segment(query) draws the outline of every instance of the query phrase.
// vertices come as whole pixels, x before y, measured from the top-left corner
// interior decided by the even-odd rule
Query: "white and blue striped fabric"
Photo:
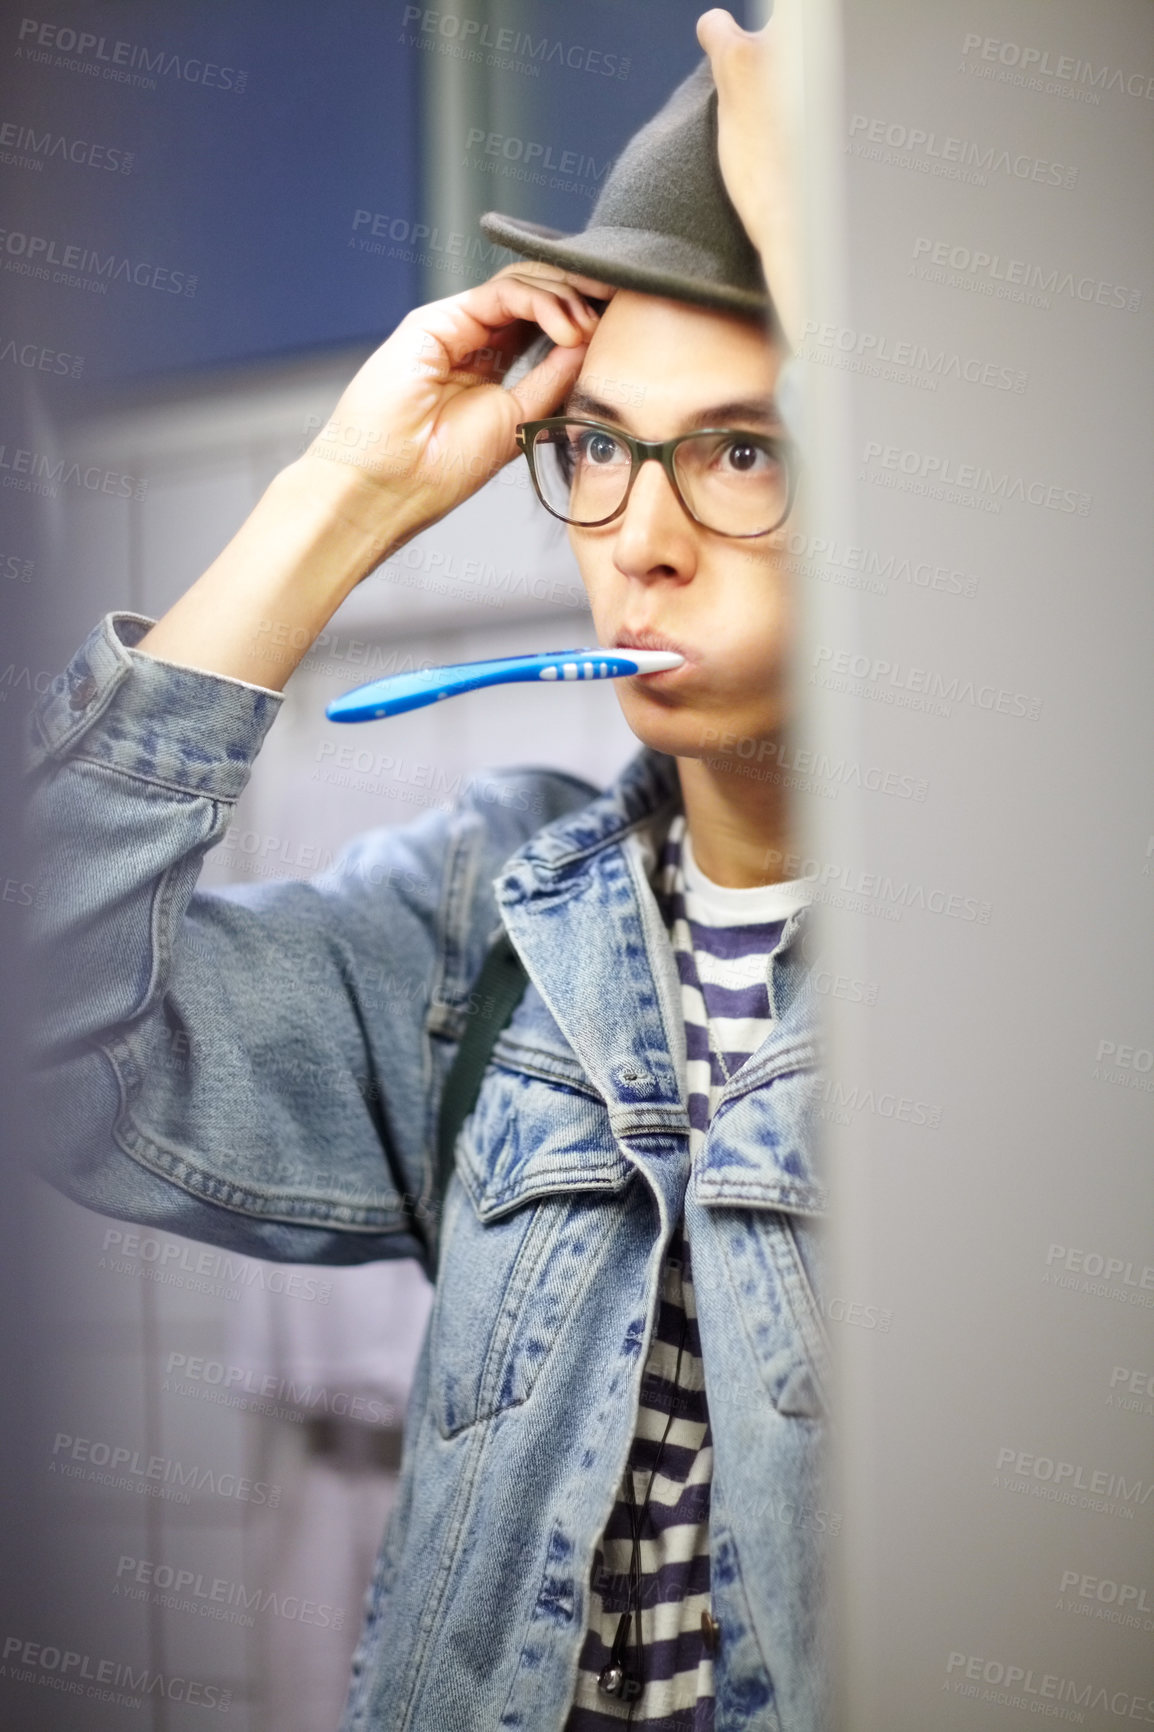
[[[713,1658],[702,1614],[710,1615],[709,1521],[712,1445],[693,1289],[690,1250],[682,1219],[674,1231],[665,1263],[660,1308],[642,1379],[637,1424],[624,1480],[594,1559],[590,1588],[590,1613],[580,1658],[576,1693],[564,1732],[608,1732],[625,1724],[639,1732],[711,1732],[714,1722]],[[710,1040],[710,1022],[731,1077],[762,1043],[770,1027],[769,964],[788,919],[811,898],[804,880],[740,890],[715,885],[697,868],[683,814],[675,816],[658,861],[653,883],[678,963],[685,1026],[691,1162],[698,1155],[726,1078]],[[597,1688],[623,1613],[630,1604],[641,1607],[643,1666],[640,1694],[629,1700],[607,1696]],[[640,1591],[630,1600],[633,1519],[627,1496],[627,1476],[632,1476],[635,1505],[649,1504],[640,1525]],[[636,1662],[635,1623],[625,1658]]]

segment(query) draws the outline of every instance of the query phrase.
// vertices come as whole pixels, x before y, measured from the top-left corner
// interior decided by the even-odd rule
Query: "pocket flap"
[[[579,1192],[619,1192],[635,1171],[614,1137],[606,1104],[586,1091],[493,1063],[486,1072],[475,1109],[459,1135],[456,1152],[457,1170],[480,1220],[493,1220],[526,1203],[546,1196]]]
[[[806,1215],[823,1215],[827,1209],[827,1188],[818,1166],[817,1116],[822,1096],[822,1077],[813,1069],[783,1056],[780,1069],[757,1079],[760,1085],[718,1109],[711,1132],[694,1172],[695,1197],[701,1202],[778,1210]]]

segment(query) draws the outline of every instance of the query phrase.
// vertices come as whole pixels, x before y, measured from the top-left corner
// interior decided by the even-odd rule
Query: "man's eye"
[[[619,458],[622,449],[617,440],[607,433],[597,430],[590,430],[578,435],[575,443],[578,454],[582,460],[590,464],[600,466],[610,464]]]
[[[745,474],[767,471],[775,462],[774,454],[765,446],[751,439],[743,438],[730,441],[720,453],[720,460],[723,468],[733,472]]]

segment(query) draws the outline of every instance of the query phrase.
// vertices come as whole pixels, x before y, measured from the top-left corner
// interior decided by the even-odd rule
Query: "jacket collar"
[[[688,1165],[669,1160],[669,1135],[687,1139],[688,1124],[682,1086],[684,1030],[677,970],[648,876],[652,865],[644,837],[650,823],[680,804],[676,760],[646,749],[637,754],[605,793],[540,830],[509,859],[493,886],[504,923],[541,997],[609,1109],[614,1132],[631,1150],[660,1191],[666,1189],[677,1167],[683,1185]],[[788,1153],[771,1134],[729,1149],[725,1135],[709,1139],[710,1200],[725,1201],[730,1167],[745,1200],[780,1207],[819,1208],[816,1175],[808,1170],[807,1151],[794,1141]],[[740,1072],[726,1098],[736,1099],[782,1070],[809,1070],[816,1058],[801,943],[803,917],[794,918],[771,969],[777,1026],[765,1053]],[[734,1132],[750,1116],[747,1108],[732,1118]]]
[[[589,804],[558,819],[536,832],[507,863],[496,883],[512,897],[530,896],[538,889],[550,894],[594,852],[622,839],[631,830],[644,825],[666,809],[671,811],[680,804],[680,787],[675,758],[644,748],[628,762],[612,785]]]
[[[636,834],[665,809],[672,809],[681,796],[674,760],[646,749],[634,757],[605,794],[540,830],[508,861],[493,886],[506,928],[542,998],[615,1118],[615,1129],[622,1135],[638,1118],[676,1132],[687,1128],[677,1057],[682,1040],[676,976],[655,899],[645,880],[645,856]]]

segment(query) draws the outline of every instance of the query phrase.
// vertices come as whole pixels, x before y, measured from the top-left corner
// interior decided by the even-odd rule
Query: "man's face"
[[[675,670],[617,680],[616,691],[629,726],[645,744],[678,757],[704,757],[716,752],[723,733],[760,741],[778,733],[786,721],[786,660],[790,635],[789,598],[776,535],[738,541],[697,525],[684,511],[659,463],[647,462],[639,470],[623,514],[601,528],[568,527],[601,644],[676,649],[687,659]],[[782,432],[770,415],[770,400],[782,356],[758,325],[732,316],[646,295],[618,290],[603,313],[565,412],[605,421],[642,439],[663,440],[698,427],[732,427],[753,432]]]

